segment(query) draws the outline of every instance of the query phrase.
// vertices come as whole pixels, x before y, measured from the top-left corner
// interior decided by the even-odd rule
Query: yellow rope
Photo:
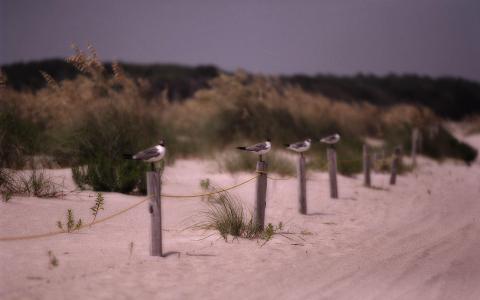
[[[247,183],[255,179],[261,175],[259,174],[268,174],[267,172],[261,171],[257,171],[258,174],[247,180],[238,184],[222,189],[207,193],[196,194],[192,195],[176,195],[162,194],[161,197],[178,198],[190,198],[208,196],[231,190]],[[61,234],[66,233],[63,229],[55,231],[39,234],[23,236],[0,237],[0,241],[5,241],[26,240],[39,238],[52,236]],[[107,217],[100,219],[88,224],[83,225],[77,230],[79,230],[85,227],[90,226],[104,222],[124,213],[138,206],[148,200],[150,198],[145,198],[135,204],[130,206],[115,213]],[[270,180],[288,180],[294,177],[282,178],[275,178],[267,176]],[[361,160],[342,160],[341,162],[350,162],[359,161]],[[383,160],[391,159],[389,158],[384,158]]]
[[[39,238],[52,236],[67,233],[63,230],[58,230],[56,231],[48,232],[46,233],[22,236],[0,237],[0,241],[7,241],[26,240]],[[97,220],[91,223],[82,225],[78,230],[98,224],[104,222],[124,213],[138,206],[148,200],[150,199],[148,197],[136,203],[109,216]],[[209,193],[193,195],[161,195],[164,197],[179,198],[198,197],[211,195],[219,193],[230,190],[247,183],[258,177],[260,175],[255,175],[255,176],[245,181],[230,187],[211,192]]]
[[[55,231],[39,234],[23,236],[1,237],[0,236],[0,241],[5,241],[26,240],[33,239],[51,236],[62,234],[67,232],[63,230],[59,230]],[[99,219],[91,223],[82,225],[78,230],[87,227],[106,221],[126,212],[138,206],[148,200],[148,198],[145,198],[138,202],[109,216],[101,219]]]
[[[231,186],[230,187],[214,191],[207,193],[198,194],[190,195],[177,195],[161,194],[162,197],[177,198],[190,198],[199,197],[208,196],[216,194],[230,190],[245,184],[257,178],[260,175],[255,175],[255,176],[245,181],[235,185]]]

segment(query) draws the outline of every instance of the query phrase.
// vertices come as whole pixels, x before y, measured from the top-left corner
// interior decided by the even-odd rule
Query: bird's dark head
[[[163,146],[165,146],[165,143],[163,139],[161,139],[158,143],[158,145]]]
[[[304,141],[308,141],[306,142],[311,143],[312,141],[312,139],[310,138],[308,138]]]
[[[267,138],[266,139],[267,142],[271,142],[271,138],[269,137]]]

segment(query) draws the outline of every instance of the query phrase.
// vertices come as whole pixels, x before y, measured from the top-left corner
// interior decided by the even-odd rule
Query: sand
[[[268,243],[239,239],[227,242],[212,233],[188,228],[200,219],[199,214],[206,206],[200,199],[163,199],[164,225],[164,250],[170,254],[165,258],[149,256],[150,220],[146,203],[108,221],[75,233],[22,241],[0,242],[0,299],[298,299],[480,299],[480,184],[480,166],[478,162],[469,167],[454,161],[439,163],[420,157],[418,168],[412,173],[399,177],[396,186],[388,186],[388,174],[373,174],[372,179],[375,188],[362,187],[362,177],[339,177],[339,199],[329,199],[327,173],[313,172],[308,174],[308,216],[298,214],[296,179],[268,182],[266,220],[274,224],[283,223],[286,234],[276,235]],[[55,230],[57,221],[64,219],[67,208],[72,208],[76,216],[88,222],[91,218],[89,207],[93,206],[95,193],[86,191],[67,196],[63,199],[46,199],[16,197],[8,203],[0,203],[0,236],[26,235]],[[233,176],[219,173],[215,161],[180,160],[165,171],[164,193],[182,194],[200,191],[199,180],[208,178],[217,185],[226,186],[241,182],[253,175],[246,173]],[[105,209],[98,217],[107,216],[144,198],[105,192]],[[255,183],[251,182],[233,191],[248,207],[253,207]],[[51,170],[52,174],[69,189],[73,188],[69,170]],[[480,136],[464,137],[470,143],[480,149]],[[48,250],[56,256],[59,264],[55,267],[49,264]]]

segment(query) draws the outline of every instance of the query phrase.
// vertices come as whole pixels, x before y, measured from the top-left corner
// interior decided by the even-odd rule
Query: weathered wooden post
[[[332,145],[327,148],[328,170],[329,168],[330,193],[331,197],[332,198],[338,198],[337,176],[337,166],[336,151],[333,145]]]
[[[151,255],[163,257],[162,238],[162,224],[161,195],[161,173],[159,172],[149,171],[151,172],[147,172],[147,193],[151,200],[149,206],[151,217]]]
[[[299,212],[302,214],[307,214],[307,208],[306,189],[306,181],[305,162],[305,158],[303,154],[304,153],[301,153],[299,159],[298,169],[299,189]]]
[[[371,185],[371,174],[370,176],[371,168],[371,159],[368,146],[369,145],[365,144],[363,146],[363,164],[364,180],[364,184],[365,186],[370,187]]]
[[[256,198],[255,217],[255,221],[257,226],[262,230],[264,229],[265,221],[266,196],[267,186],[267,169],[268,163],[260,159],[257,163],[257,171],[259,175],[257,179],[256,190]]]
[[[396,181],[396,178],[400,163],[400,156],[401,152],[400,147],[396,147],[394,151],[394,155],[391,166],[391,172],[390,183],[391,185],[395,185]]]
[[[412,132],[411,149],[411,154],[412,162],[413,166],[416,166],[416,160],[417,148],[418,144],[419,132],[418,128],[414,128]]]

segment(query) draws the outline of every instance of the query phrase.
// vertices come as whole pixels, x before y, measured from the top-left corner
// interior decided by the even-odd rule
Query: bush
[[[421,128],[422,142],[421,153],[431,158],[439,160],[447,158],[454,158],[462,160],[468,164],[469,164],[475,160],[477,156],[477,150],[467,144],[460,141],[456,138],[442,126],[437,126],[436,129],[432,131],[430,127]],[[386,137],[387,144],[392,150],[395,146],[400,145],[405,149],[411,150],[411,139],[412,127],[408,125],[400,126],[389,128]]]
[[[84,121],[80,123],[78,127],[74,129],[73,138],[69,142],[66,153],[74,153],[75,160],[79,166],[72,168],[73,178],[79,187],[84,189],[87,184],[97,191],[111,191],[129,193],[135,189],[146,190],[140,185],[145,183],[143,179],[148,166],[142,162],[123,159],[123,154],[135,152],[156,143],[151,137],[158,136],[158,128],[153,120],[146,117],[139,116],[135,113],[121,110],[109,104],[104,110],[97,112],[92,115],[86,115]]]
[[[23,167],[25,164],[25,155],[32,155],[38,151],[41,138],[41,128],[36,124],[22,116],[18,107],[5,101],[0,101],[0,167],[19,168]]]

